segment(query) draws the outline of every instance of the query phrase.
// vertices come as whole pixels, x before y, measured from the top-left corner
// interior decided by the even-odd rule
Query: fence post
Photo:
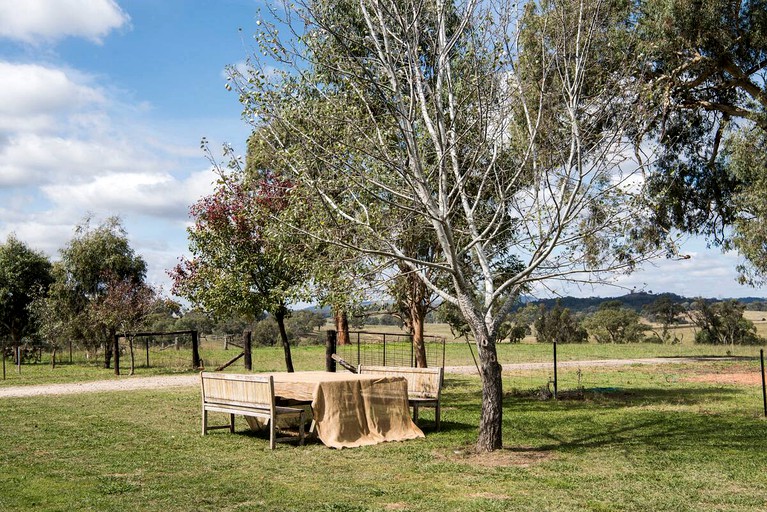
[[[416,367],[416,365],[414,359],[414,336],[410,334],[410,367]],[[424,346],[424,350],[425,348],[425,340],[423,340]]]
[[[557,342],[555,338],[553,341],[553,351],[554,373],[554,398],[557,399],[558,386],[557,369]]]
[[[765,383],[764,357],[764,350],[760,348],[760,360],[761,372],[762,384],[763,398],[764,414],[767,418],[767,387]]]
[[[444,370],[445,367],[446,345],[446,338],[442,336],[442,365],[441,365]],[[444,378],[444,371],[443,373],[443,380]]]
[[[252,369],[252,335],[251,331],[244,331],[243,336],[244,366],[246,370],[251,371]]]
[[[336,363],[332,356],[335,353],[336,349],[337,332],[334,330],[328,330],[326,333],[326,341],[325,345],[326,351],[326,371],[331,372],[336,372]]]
[[[149,337],[145,337],[145,341],[146,361],[146,367],[149,368],[150,366],[150,352],[149,341]]]
[[[69,343],[69,363],[72,364],[73,364],[73,348],[72,341],[70,338]]]
[[[386,335],[384,332],[383,337],[383,362],[382,366],[386,366]]]
[[[2,348],[2,360],[3,376],[3,380],[6,380],[6,354],[5,356],[6,346],[5,341],[3,341]]]
[[[119,336],[115,333],[113,342],[114,364],[114,373],[117,377],[120,375],[119,360]]]
[[[200,368],[201,364],[200,363],[200,359],[198,343],[198,331],[192,329],[191,333],[192,343],[192,349],[193,367],[196,369]]]

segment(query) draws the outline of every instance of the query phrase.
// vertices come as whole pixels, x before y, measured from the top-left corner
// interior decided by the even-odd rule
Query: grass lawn
[[[267,440],[246,430],[240,418],[236,435],[218,430],[201,437],[198,388],[9,399],[0,399],[0,427],[4,442],[0,457],[0,510],[115,510],[348,511],[429,510],[482,511],[530,510],[654,511],[767,510],[767,423],[761,416],[761,387],[718,377],[758,371],[758,363],[738,362],[594,370],[582,398],[542,401],[525,391],[525,376],[505,375],[504,450],[480,456],[472,452],[480,411],[480,385],[477,377],[448,375],[444,394],[443,431],[431,431],[429,410],[422,416],[427,439],[337,451],[313,442],[303,448],[284,443],[270,452]]]

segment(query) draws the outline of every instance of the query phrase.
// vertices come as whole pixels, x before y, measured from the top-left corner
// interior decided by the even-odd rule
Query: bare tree
[[[280,24],[263,21],[256,37],[260,45],[245,75],[233,71],[232,86],[240,91],[246,115],[266,137],[282,167],[295,175],[296,186],[311,188],[323,204],[334,230],[342,226],[349,235],[337,243],[408,268],[429,290],[460,309],[476,341],[481,364],[482,408],[477,449],[487,451],[502,447],[502,380],[495,347],[498,328],[523,289],[555,286],[558,281],[583,283],[607,280],[615,272],[632,270],[638,262],[663,251],[657,232],[645,223],[636,176],[622,132],[631,120],[630,81],[620,74],[604,72],[596,51],[610,25],[610,11],[599,1],[562,0],[521,5],[503,1],[351,0],[336,2],[303,0],[272,12]],[[401,235],[414,221],[425,226],[437,242],[440,256],[432,260],[414,257],[401,244]],[[309,236],[328,239],[320,224],[309,230],[298,224]]]

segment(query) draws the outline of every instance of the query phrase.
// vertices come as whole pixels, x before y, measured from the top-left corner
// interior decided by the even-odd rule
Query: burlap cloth
[[[315,371],[312,372],[273,373],[276,396],[294,400],[310,400],[317,436],[326,446],[336,448],[365,446],[387,441],[399,441],[424,437],[423,432],[412,422],[407,399],[407,383],[404,378]]]

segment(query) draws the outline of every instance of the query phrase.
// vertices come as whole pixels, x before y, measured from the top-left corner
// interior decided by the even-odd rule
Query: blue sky
[[[57,258],[59,249],[72,237],[74,227],[90,211],[98,220],[113,214],[122,218],[134,249],[148,261],[150,282],[169,290],[166,272],[187,249],[188,206],[211,190],[215,178],[198,145],[205,136],[216,151],[224,141],[242,149],[250,128],[242,121],[236,94],[225,90],[225,66],[241,63],[248,55],[261,1],[247,0],[0,0],[0,241],[12,233],[32,247]],[[572,295],[619,295],[632,288],[716,297],[763,296],[762,290],[738,286],[735,279],[736,254],[723,255],[694,240],[684,248],[691,258],[681,261],[663,261],[618,281],[625,289],[568,289]]]

